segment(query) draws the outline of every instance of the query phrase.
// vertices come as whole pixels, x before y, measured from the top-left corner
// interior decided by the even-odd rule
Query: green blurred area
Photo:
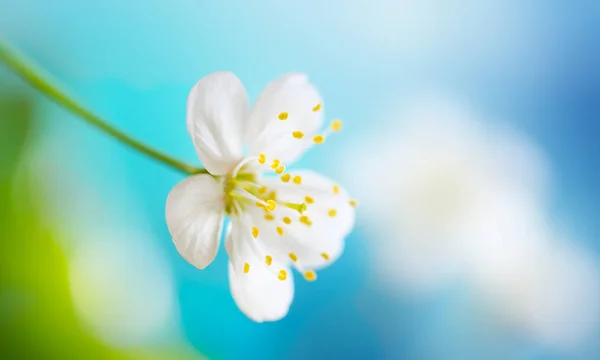
[[[48,223],[38,199],[43,198],[39,192],[35,171],[26,166],[28,149],[32,147],[35,139],[32,133],[36,126],[34,110],[35,103],[30,95],[0,90],[0,226],[2,230],[0,234],[0,359],[189,359],[198,357],[184,348],[172,350],[140,349],[117,350],[92,337],[80,323],[75,313],[70,294],[67,256],[58,244],[65,243],[57,236],[61,233],[57,224]]]

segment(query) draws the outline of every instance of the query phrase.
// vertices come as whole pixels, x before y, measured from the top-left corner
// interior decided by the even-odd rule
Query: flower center
[[[226,176],[224,183],[225,203],[225,212],[229,215],[236,215],[244,211],[250,206],[256,206],[268,212],[274,211],[278,205],[287,207],[297,211],[301,214],[306,208],[306,204],[302,203],[291,203],[278,200],[275,190],[270,190],[258,181],[256,172],[249,166],[251,162],[258,161],[260,165],[265,163],[265,158],[262,154],[257,157],[250,157],[242,160],[230,174]],[[277,174],[282,174],[285,168],[278,160],[274,160],[272,167]],[[296,176],[293,181],[299,184],[301,180],[300,176]],[[284,175],[290,176],[288,173]]]

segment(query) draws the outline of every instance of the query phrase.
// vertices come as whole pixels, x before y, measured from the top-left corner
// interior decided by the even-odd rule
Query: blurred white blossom
[[[470,112],[451,103],[430,98],[415,103],[408,111],[394,114],[384,134],[372,134],[373,144],[365,146],[374,153],[361,152],[358,156],[364,171],[356,183],[366,184],[358,189],[366,214],[384,232],[377,244],[381,250],[381,259],[377,261],[388,275],[417,286],[432,285],[459,270],[464,262],[464,255],[470,252],[473,242],[482,241],[472,234],[484,226],[488,232],[495,228],[496,210],[533,208],[544,199],[546,184],[546,165],[540,154],[524,140],[505,129],[491,130],[482,126]],[[388,272],[390,266],[394,266],[394,271]]]
[[[521,134],[508,127],[481,121],[466,108],[435,97],[429,97],[414,103],[405,111],[395,112],[386,125],[384,134],[375,133],[370,136],[373,142],[362,147],[358,157],[363,170],[358,176],[350,167],[362,203],[368,226],[375,235],[371,242],[378,270],[386,285],[397,291],[408,289],[419,292],[435,289],[447,281],[463,275],[472,282],[475,290],[492,313],[538,341],[553,346],[568,346],[582,340],[591,333],[598,321],[598,277],[594,261],[582,250],[577,250],[565,242],[558,242],[553,228],[546,218],[549,189],[549,168],[543,154]]]

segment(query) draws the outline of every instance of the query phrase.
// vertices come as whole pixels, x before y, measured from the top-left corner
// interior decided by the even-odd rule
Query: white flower
[[[187,128],[202,163],[212,175],[202,174],[190,176],[175,186],[169,194],[166,205],[166,218],[168,227],[178,252],[190,263],[201,270],[209,265],[217,254],[224,218],[227,214],[232,219],[226,237],[226,249],[230,259],[229,266],[230,289],[237,305],[247,316],[257,322],[278,320],[287,314],[294,293],[291,265],[301,272],[308,281],[316,280],[315,270],[326,266],[339,257],[344,247],[344,239],[354,225],[354,202],[338,184],[312,171],[286,172],[286,167],[313,145],[323,143],[329,134],[341,129],[342,121],[334,120],[329,128],[320,134],[323,121],[322,102],[316,90],[303,74],[287,74],[268,84],[251,110],[245,89],[238,78],[230,72],[218,72],[201,79],[190,92],[187,104]],[[274,172],[276,176],[264,177],[264,172]],[[247,156],[243,155],[246,146]]]

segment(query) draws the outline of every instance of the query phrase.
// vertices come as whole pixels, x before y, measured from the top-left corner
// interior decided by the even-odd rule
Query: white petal
[[[268,84],[258,99],[251,113],[246,132],[246,140],[249,145],[249,152],[252,156],[263,152],[269,159],[278,158],[287,166],[312,145],[312,136],[322,127],[323,117],[323,110],[321,105],[319,111],[313,111],[316,105],[321,104],[321,98],[317,91],[308,81],[307,77],[303,74],[291,73],[283,76]],[[293,137],[292,133],[297,130],[304,132],[304,138],[300,140]],[[283,121],[277,117],[282,113],[287,113],[287,119]]]
[[[284,231],[283,240],[290,251],[294,252],[298,256],[298,261],[304,268],[319,268],[327,266],[337,259],[343,251],[345,238],[353,228],[355,219],[355,212],[348,195],[344,189],[330,179],[311,171],[292,171],[292,176],[300,175],[303,181],[299,185],[292,182],[284,183],[277,178],[265,178],[263,182],[267,187],[276,191],[278,201],[297,203],[307,203],[307,210],[302,214],[308,216],[313,224],[309,226],[300,222],[298,213],[284,206],[278,206],[275,212],[278,221],[286,215],[292,219],[292,224],[281,224]],[[315,201],[310,205],[306,201],[306,195]],[[336,210],[333,217],[329,214],[330,210]]]
[[[168,228],[179,254],[190,263],[198,268],[203,269],[213,261],[218,251],[224,215],[224,202],[222,185],[209,175],[203,174],[188,177],[174,187],[169,194],[166,203],[166,219]]]
[[[287,314],[293,298],[294,292],[293,276],[288,267],[274,260],[271,266],[267,266],[261,252],[251,248],[251,242],[257,241],[251,235],[249,224],[234,217],[227,238],[227,249],[230,256],[229,270],[230,288],[234,300],[241,311],[251,319],[257,322],[274,321],[281,319]],[[282,268],[288,276],[285,280],[279,280],[277,276]],[[249,266],[249,271],[245,274],[244,269],[246,262]]]
[[[189,94],[187,102],[187,129],[194,143],[198,156],[205,167],[211,174],[222,175],[228,172],[238,163],[242,156],[244,124],[249,113],[249,105],[246,92],[240,81],[232,72],[216,72],[205,77],[198,81]]]

